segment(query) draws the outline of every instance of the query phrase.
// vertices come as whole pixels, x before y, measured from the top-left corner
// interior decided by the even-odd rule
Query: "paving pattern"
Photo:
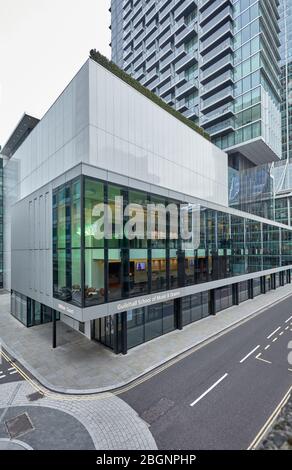
[[[157,448],[156,444],[147,424],[131,407],[118,397],[109,393],[101,395],[83,396],[73,396],[57,394],[43,388],[39,390],[35,384],[24,379],[20,371],[2,357],[1,369],[3,378],[0,384],[0,449],[13,449],[26,447],[41,450],[63,449],[132,450],[153,450]],[[9,423],[13,423],[11,428],[15,434],[9,432]],[[31,426],[25,426],[30,422]],[[16,372],[11,375],[10,372]]]

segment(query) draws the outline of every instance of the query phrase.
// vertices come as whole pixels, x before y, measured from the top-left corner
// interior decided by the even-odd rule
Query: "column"
[[[183,329],[182,314],[182,298],[179,298],[174,300],[174,305],[175,321],[176,329],[181,330]]]
[[[253,279],[250,279],[248,282],[248,293],[249,299],[253,299],[254,297],[254,284]]]

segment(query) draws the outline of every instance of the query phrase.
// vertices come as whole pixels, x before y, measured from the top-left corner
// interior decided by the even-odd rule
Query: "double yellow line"
[[[279,415],[281,411],[288,401],[290,397],[292,390],[292,386],[291,386],[288,391],[283,398],[280,403],[268,419],[248,448],[247,450],[255,450],[262,440],[269,429],[273,424]]]

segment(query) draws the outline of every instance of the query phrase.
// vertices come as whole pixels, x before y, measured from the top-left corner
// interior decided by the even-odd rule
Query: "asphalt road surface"
[[[24,380],[23,378],[13,366],[14,365],[10,364],[0,353],[0,385],[5,383],[12,382],[20,381]]]
[[[237,327],[177,362],[173,365],[119,396],[133,407],[149,425],[159,449],[190,450],[211,449],[247,449],[289,389],[292,384],[292,365],[288,361],[288,344],[292,339],[292,296],[271,307],[245,323]]]

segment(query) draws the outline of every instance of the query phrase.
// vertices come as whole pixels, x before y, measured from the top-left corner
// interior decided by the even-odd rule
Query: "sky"
[[[87,59],[90,49],[94,48],[110,58],[110,32],[109,28],[110,20],[109,6],[111,0],[0,0],[0,145],[4,145],[20,119],[25,112],[36,117],[41,118]]]

